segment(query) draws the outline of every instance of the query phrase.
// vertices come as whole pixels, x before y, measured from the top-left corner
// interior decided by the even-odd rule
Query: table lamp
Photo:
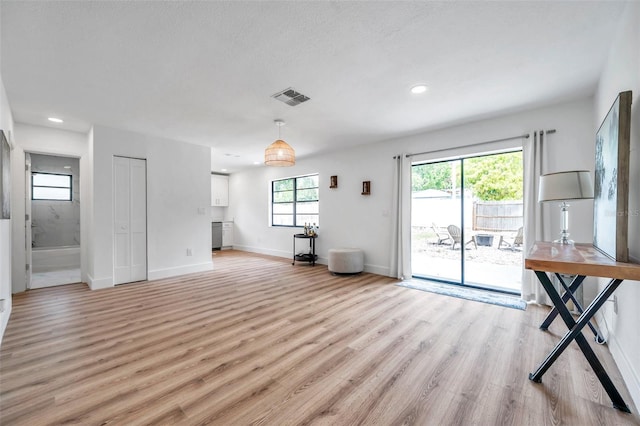
[[[575,242],[569,239],[568,224],[568,200],[593,199],[594,195],[593,185],[591,179],[590,172],[585,170],[580,170],[576,171],[570,171],[547,174],[540,176],[538,202],[561,201],[562,229],[560,239],[554,241],[554,243],[567,244],[572,244]]]

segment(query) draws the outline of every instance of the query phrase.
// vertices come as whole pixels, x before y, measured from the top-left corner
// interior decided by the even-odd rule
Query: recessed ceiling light
[[[427,91],[427,86],[425,85],[416,85],[411,88],[411,92],[414,94],[419,94],[423,93]]]
[[[227,172],[227,169],[226,168],[222,168],[221,171],[223,172]]]
[[[71,166],[67,166],[69,165],[62,167],[65,169],[71,169]]]
[[[254,161],[253,163],[254,165],[258,165],[262,163],[259,161]]]
[[[63,123],[63,120],[58,118],[53,117],[49,117],[48,120],[55,123]]]

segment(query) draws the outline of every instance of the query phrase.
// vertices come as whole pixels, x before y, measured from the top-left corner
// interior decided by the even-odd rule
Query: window
[[[311,175],[277,180],[272,182],[272,226],[287,226],[302,227],[306,223],[319,225],[319,175]]]
[[[72,201],[72,175],[37,172],[32,172],[32,200],[47,200],[68,201]]]

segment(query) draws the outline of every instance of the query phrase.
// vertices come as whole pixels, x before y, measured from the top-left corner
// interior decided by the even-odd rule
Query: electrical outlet
[[[188,256],[192,256],[193,254],[192,249],[188,248],[187,247],[186,254]]]
[[[618,306],[617,295],[613,295],[613,310],[616,315],[618,312]]]

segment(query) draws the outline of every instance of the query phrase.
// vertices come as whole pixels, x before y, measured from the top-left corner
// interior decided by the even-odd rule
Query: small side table
[[[318,257],[315,250],[315,241],[318,236],[311,236],[303,234],[293,234],[293,258],[292,265],[295,265],[296,260],[299,261],[303,261],[311,263],[312,266],[315,266],[315,262]],[[296,239],[308,239],[309,243],[310,253],[304,253],[296,254]]]

